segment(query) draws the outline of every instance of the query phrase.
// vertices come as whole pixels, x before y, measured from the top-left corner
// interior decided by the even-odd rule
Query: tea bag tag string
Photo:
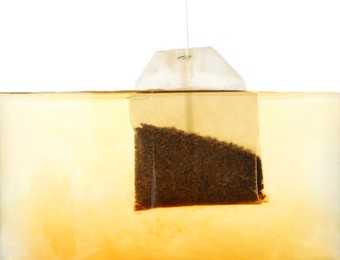
[[[189,50],[189,25],[188,10],[188,0],[185,1],[186,5],[186,31],[187,41],[186,54],[186,58],[189,58],[190,57]]]
[[[189,40],[189,23],[188,6],[188,0],[185,0],[185,10],[186,26],[186,44],[185,55],[178,56],[178,59],[186,59],[190,58]]]

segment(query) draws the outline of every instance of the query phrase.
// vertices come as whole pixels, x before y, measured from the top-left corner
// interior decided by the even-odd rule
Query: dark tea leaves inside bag
[[[264,197],[261,161],[257,155],[235,144],[221,141],[208,137],[203,137],[199,135],[168,127],[157,127],[152,125],[142,124],[142,126],[135,129],[135,210],[142,210],[159,207],[189,206],[196,205],[241,204],[249,204],[260,203]]]

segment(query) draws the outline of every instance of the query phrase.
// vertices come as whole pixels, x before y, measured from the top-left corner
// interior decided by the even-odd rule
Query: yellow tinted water
[[[260,147],[264,173],[265,189],[270,201],[261,205],[205,206],[154,209],[140,212],[134,211],[134,134],[130,119],[130,98],[146,94],[127,92],[123,93],[12,94],[0,94],[0,163],[1,185],[1,254],[2,259],[154,259],[338,259],[340,255],[340,207],[338,202],[340,197],[340,94],[274,93],[255,93],[258,99]],[[206,101],[215,94],[204,93]],[[202,93],[191,93],[192,97],[201,97]],[[220,96],[236,94],[220,92]],[[197,109],[206,107],[196,103]]]

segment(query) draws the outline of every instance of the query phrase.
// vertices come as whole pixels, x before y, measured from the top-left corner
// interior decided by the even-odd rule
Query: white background
[[[135,81],[143,70],[155,51],[160,50],[182,48],[186,46],[185,25],[185,0],[0,0],[0,91],[61,91],[133,89]],[[226,59],[245,79],[248,90],[281,91],[340,91],[340,0],[189,0],[190,46],[199,47],[212,46],[222,54]]]

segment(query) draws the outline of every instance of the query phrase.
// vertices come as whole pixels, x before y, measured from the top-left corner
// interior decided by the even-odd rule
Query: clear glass
[[[154,94],[142,92],[111,92],[113,93],[0,94],[0,165],[1,187],[1,225],[0,255],[2,259],[225,259],[338,259],[340,255],[340,188],[340,93],[270,93],[194,92],[177,94],[178,102],[171,114],[186,115],[185,103],[179,100],[190,97],[195,116],[203,116],[198,111],[205,111],[207,119],[211,115],[217,124],[205,123],[202,118],[193,120],[192,129],[196,131],[201,123],[203,133],[218,138],[216,133],[227,134],[214,125],[224,124],[224,120],[231,120],[228,115],[232,114],[242,122],[243,110],[229,110],[233,113],[221,113],[231,105],[222,101],[249,95],[257,100],[259,135],[265,187],[269,202],[256,205],[208,205],[158,208],[135,212],[135,178],[134,174],[135,154],[134,130],[131,121],[136,125],[147,120],[144,113],[133,119],[130,112],[139,107],[130,103]],[[210,113],[202,102],[207,102],[211,106],[208,96],[216,96],[217,105]],[[254,141],[254,146],[242,144],[250,149],[258,147]],[[168,93],[163,93],[161,98],[167,99]]]

